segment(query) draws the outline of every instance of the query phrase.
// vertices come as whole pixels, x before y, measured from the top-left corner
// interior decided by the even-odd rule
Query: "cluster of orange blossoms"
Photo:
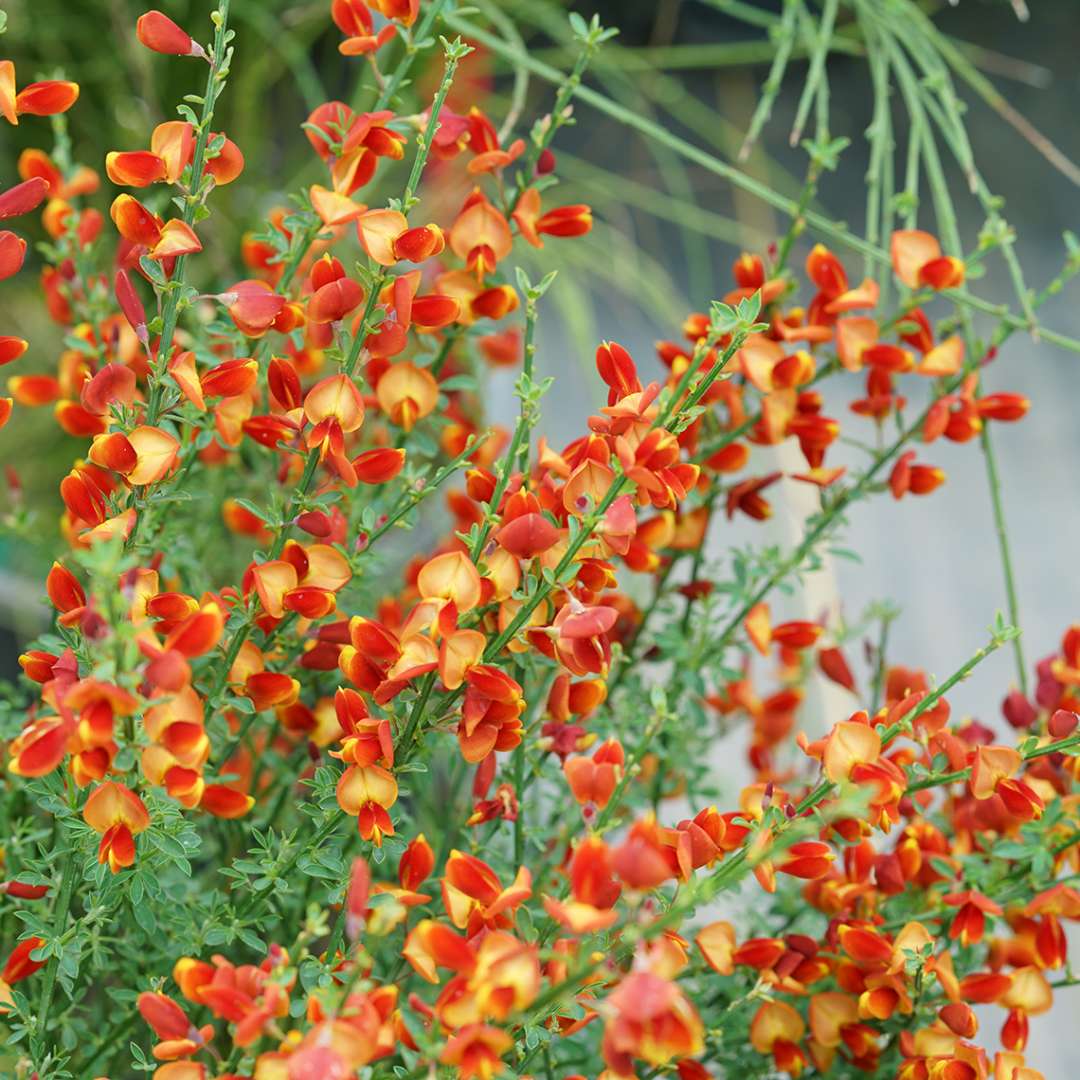
[[[1012,690],[1002,715],[1026,737],[1017,749],[978,721],[957,718],[920,671],[883,667],[880,703],[864,711],[839,627],[826,621],[774,621],[768,600],[750,597],[729,644],[746,658],[738,678],[708,667],[705,706],[726,723],[748,720],[751,779],[732,810],[693,806],[683,821],[663,803],[687,789],[662,748],[668,705],[640,731],[613,723],[648,615],[626,586],[637,575],[663,582],[681,556],[701,551],[716,517],[769,518],[768,491],[783,478],[820,489],[824,506],[861,487],[834,458],[842,421],[825,414],[820,379],[855,387],[851,423],[904,434],[868,464],[895,498],[933,493],[946,479],[927,456],[934,441],[970,442],[990,422],[1018,421],[1029,408],[1021,394],[981,392],[980,363],[958,335],[939,339],[923,306],[963,282],[965,266],[919,230],[892,235],[892,269],[912,300],[893,318],[879,311],[877,282],[853,283],[839,258],[819,243],[805,260],[810,299],[798,306],[794,276],[773,259],[741,255],[724,308],[687,318],[682,340],[659,343],[660,379],[645,382],[627,349],[608,341],[595,352],[607,399],[582,436],[562,448],[529,439],[536,412],[531,339],[539,290],[509,273],[517,245],[588,236],[590,207],[552,204],[550,142],[565,113],[508,145],[478,105],[456,113],[444,95],[459,57],[448,52],[447,78],[430,111],[417,117],[327,101],[304,126],[324,179],[242,244],[247,276],[209,295],[184,281],[212,191],[243,174],[241,148],[194,117],[156,126],[145,149],[109,151],[104,172],[118,192],[106,216],[82,201],[99,190],[98,173],[28,149],[17,162],[22,182],[0,195],[0,218],[36,210],[60,257],[40,274],[49,312],[66,334],[56,374],[15,374],[0,410],[51,405],[58,425],[85,448],[60,485],[66,556],[45,581],[59,635],[19,658],[38,695],[4,752],[9,777],[55,780],[116,878],[135,874],[165,811],[241,820],[333,773],[337,800],[315,849],[345,813],[357,819],[348,880],[333,881],[334,928],[309,933],[263,917],[274,944],[182,958],[124,988],[154,1039],[155,1080],[298,1080],[450,1072],[462,1080],[550,1071],[612,1080],[674,1069],[682,1080],[724,1076],[753,1048],[755,1069],[920,1080],[1039,1080],[1024,1058],[1030,1018],[1050,1009],[1055,973],[1068,969],[1066,921],[1080,919],[1077,780],[1080,626],[1040,665],[1034,697]],[[168,496],[235,473],[219,515],[251,560],[231,582],[179,572],[166,547]],[[445,500],[453,528],[406,565],[402,587],[359,615],[351,599],[377,542],[433,491],[461,473]],[[770,895],[784,877],[802,882],[799,917],[817,929],[747,937],[727,920],[689,926],[694,909],[749,876]],[[342,54],[375,59],[425,17],[418,0],[333,0]],[[413,821],[417,761],[450,748],[450,775],[472,777],[470,810],[431,845]],[[472,362],[508,367],[526,358],[517,430],[489,433],[464,379]],[[13,64],[1,62],[0,109],[9,122],[69,110],[79,88],[61,81],[16,88]],[[227,68],[225,26],[207,48],[158,11],[140,17],[137,38],[149,50]],[[821,676],[851,693],[854,711],[820,738],[794,737],[806,681]],[[52,964],[49,937],[32,933],[12,942],[0,980],[0,1010]],[[1021,841],[1042,819],[1044,863],[972,885],[968,868]],[[0,903],[32,905],[56,891],[32,866],[15,866]],[[404,197],[371,207],[360,200],[411,153],[421,155]],[[456,206],[440,224],[410,221],[420,174],[437,176],[441,203]],[[554,809],[550,834],[522,845],[518,823],[543,787]],[[974,1003],[1006,1010],[997,1054],[979,1048]],[[242,499],[249,467],[277,479],[279,513]],[[699,561],[679,591],[689,616],[716,597]],[[790,470],[753,472],[763,449],[794,441],[802,458]],[[27,242],[0,231],[0,279],[20,271]],[[247,915],[274,891],[249,883],[229,900]],[[750,674],[755,650],[781,681],[762,695]],[[28,342],[1,337],[0,364],[19,360]],[[179,191],[179,216],[153,186]],[[930,400],[913,424],[907,395]],[[512,858],[489,838],[515,833]],[[297,977],[313,957],[324,977]]]

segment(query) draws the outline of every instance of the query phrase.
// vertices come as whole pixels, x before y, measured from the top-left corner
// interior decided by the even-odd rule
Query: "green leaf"
[[[174,860],[186,860],[186,851],[183,845],[175,838],[165,833],[152,828],[148,833],[148,837],[154,846]]]
[[[235,498],[234,502],[265,523],[276,526],[269,511],[261,508],[256,504],[250,500],[245,498]]]
[[[167,279],[163,269],[159,263],[147,256],[142,256],[139,260],[139,264],[140,268],[153,283],[159,286],[163,286],[167,283]]]

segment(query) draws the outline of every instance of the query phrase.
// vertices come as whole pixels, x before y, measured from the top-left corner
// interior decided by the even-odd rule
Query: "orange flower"
[[[449,244],[454,254],[465,261],[468,269],[474,271],[478,281],[494,271],[498,263],[509,255],[512,247],[512,236],[505,218],[486,198],[479,189],[475,189],[452,226],[449,236]]]
[[[386,25],[376,35],[370,13],[362,0],[333,0],[331,14],[337,26],[348,37],[339,44],[339,52],[346,56],[363,55],[377,51],[387,41],[396,36],[397,30],[393,25]]]
[[[940,468],[915,463],[915,451],[905,451],[898,459],[890,474],[889,485],[894,498],[898,500],[908,493],[916,495],[928,495],[945,482],[945,474]]]
[[[436,600],[443,604],[453,604],[458,615],[468,612],[479,604],[481,596],[481,579],[476,567],[463,551],[454,551],[435,557],[424,564],[417,577],[417,587],[421,596],[426,600]]]
[[[394,835],[394,827],[387,811],[397,801],[398,785],[392,774],[377,764],[364,767],[352,765],[344,771],[337,784],[337,797],[340,807],[347,813],[358,818],[358,828],[363,839],[368,840],[380,847],[384,835]]]
[[[761,1054],[772,1054],[777,1069],[798,1076],[806,1066],[807,1062],[804,1052],[798,1045],[806,1029],[805,1021],[792,1006],[780,1001],[772,1001],[761,1004],[750,1025],[750,1043]]]
[[[622,746],[615,738],[600,745],[591,758],[576,756],[568,758],[564,764],[564,772],[575,799],[583,806],[590,803],[602,810],[608,803],[622,775],[625,756]]]
[[[614,877],[614,863],[610,849],[599,837],[587,837],[578,844],[571,859],[569,868],[570,888],[570,899],[562,900],[549,896],[543,896],[544,906],[548,914],[573,934],[593,933],[611,926],[619,919],[614,907],[622,889]]]
[[[25,180],[21,183],[10,188],[0,194],[0,220],[22,215],[35,209],[45,197],[49,189],[49,184],[44,178],[36,176]]]
[[[476,964],[468,976],[459,976],[445,989],[441,1001],[446,1003],[440,1010],[441,1019],[453,1026],[490,1019],[505,1021],[510,1014],[526,1009],[536,997],[541,981],[537,946],[524,944],[508,933],[494,930],[482,935],[476,954]]]
[[[380,407],[395,424],[407,431],[411,431],[416,422],[431,414],[436,408],[439,394],[438,383],[427,368],[419,368],[406,361],[392,366],[381,375],[376,386],[376,394]]]
[[[0,231],[0,281],[5,280],[19,272],[23,264],[27,248],[26,241],[11,231]],[[9,389],[13,381],[9,380]],[[39,404],[42,402],[30,402]]]
[[[900,280],[910,288],[927,287],[937,290],[959,287],[963,282],[965,277],[965,265],[959,258],[942,256],[940,244],[936,238],[930,234],[919,230],[900,230],[893,233],[891,241],[891,252],[893,268]]]
[[[363,399],[353,380],[343,373],[325,378],[309,390],[304,400],[304,414],[313,427],[306,437],[308,448],[318,448],[324,457],[328,452],[333,456],[340,457],[344,454],[344,436],[360,428],[364,422],[365,411]]]
[[[707,963],[721,975],[730,975],[734,970],[735,931],[731,923],[724,921],[717,921],[706,926],[699,931],[695,939],[697,945]]]
[[[663,844],[664,836],[654,817],[650,815],[635,822],[624,840],[614,851],[613,863],[616,874],[628,888],[643,891],[654,888],[675,876],[677,871],[669,857],[670,849]]]
[[[633,1061],[640,1060],[653,1067],[666,1065],[676,1059],[691,1057],[701,1052],[704,1046],[703,1026],[697,1014],[675,983],[648,971],[636,971],[625,977],[606,1000],[611,1015],[605,1028],[602,1049],[605,1061],[616,1074],[625,1076],[634,1074]]]
[[[252,796],[228,786],[220,784],[206,784],[202,789],[198,804],[200,808],[223,820],[234,820],[243,816],[254,806],[255,800]]]
[[[10,124],[17,125],[19,115],[49,116],[67,112],[79,97],[79,87],[76,83],[63,81],[44,81],[29,84],[16,93],[15,66],[10,60],[1,60],[0,65],[0,113]]]
[[[472,764],[481,761],[494,751],[508,751],[520,744],[522,737],[521,715],[525,707],[521,686],[500,669],[486,664],[476,664],[465,673],[466,691],[457,733],[463,757]]]
[[[454,925],[465,930],[471,939],[485,928],[494,929],[507,928],[513,925],[513,913],[532,893],[531,875],[525,867],[521,867],[511,885],[504,888],[491,867],[476,857],[454,850],[447,859],[442,884],[442,893],[444,905]]]
[[[829,846],[817,841],[800,841],[787,849],[776,866],[777,871],[796,877],[810,880],[821,877],[828,873],[836,856]]]
[[[110,152],[106,157],[106,173],[113,184],[140,188],[159,182],[175,184],[191,162],[195,148],[194,130],[192,124],[182,121],[170,121],[157,126],[151,136],[151,147],[149,151]],[[216,185],[221,186],[229,183],[239,175],[243,168],[243,156],[236,144],[224,136],[211,134],[211,145],[217,148],[207,159],[203,169],[204,175],[212,175]]]
[[[463,1028],[450,1037],[438,1060],[443,1064],[455,1067],[460,1080],[471,1080],[474,1076],[480,1080],[490,1080],[503,1068],[502,1057],[515,1043],[505,1031],[483,1024],[472,1024]]]
[[[76,166],[67,180],[54,161],[40,149],[28,148],[20,154],[18,162],[18,173],[23,180],[40,179],[45,181],[47,193],[55,199],[65,200],[93,193],[98,189],[100,182],[97,172],[84,166]]]
[[[543,247],[542,233],[558,237],[573,237],[587,234],[592,229],[592,215],[590,207],[582,204],[559,207],[543,214],[540,193],[534,188],[529,188],[520,197],[512,216],[524,238],[533,246],[539,248]]]
[[[432,898],[415,890],[427,879],[434,867],[435,855],[422,833],[411,841],[402,854],[398,864],[398,888],[385,883],[376,883],[373,888],[374,893],[389,893],[401,904],[410,907],[426,903]]]
[[[150,826],[150,817],[141,799],[127,787],[119,783],[109,781],[101,784],[92,792],[83,809],[83,818],[89,826],[102,835],[98,855],[99,864],[108,862],[111,871],[116,874],[120,869],[134,864],[136,854],[134,837]]]
[[[398,239],[407,233],[408,223],[404,214],[397,210],[387,209],[373,209],[361,214],[357,219],[357,230],[360,242],[367,254],[377,263],[383,266],[392,266],[400,258],[395,249]]]
[[[1002,907],[981,893],[973,890],[968,890],[961,893],[953,893],[942,897],[945,903],[959,908],[950,928],[949,935],[954,940],[958,939],[963,947],[982,941],[986,914],[998,916],[1003,914]]]
[[[46,944],[45,939],[35,936],[31,936],[20,941],[8,956],[0,975],[0,986],[14,984],[28,977],[45,965],[46,960],[36,960],[30,955]]]
[[[560,533],[544,514],[534,512],[528,512],[514,517],[501,527],[495,535],[496,542],[507,551],[519,559],[528,560],[549,550],[559,542]]]
[[[402,954],[418,974],[430,983],[439,983],[437,968],[446,968],[465,975],[470,974],[475,965],[475,953],[467,940],[445,925],[430,919],[423,919],[407,936]]]
[[[850,779],[854,769],[860,765],[876,763],[881,751],[881,738],[864,713],[850,720],[836,724],[825,741],[823,763],[826,776],[834,783]]]
[[[968,786],[976,799],[985,800],[996,795],[1000,797],[1009,813],[1025,821],[1040,817],[1045,807],[1043,800],[1026,782],[1015,778],[1023,760],[1017,750],[1003,746],[980,746],[976,749]]]
[[[110,209],[110,215],[122,237],[137,248],[145,249],[146,253],[151,259],[160,260],[196,253],[202,250],[201,243],[191,227],[178,218],[166,222],[129,195],[121,194],[113,202]]]
[[[200,1029],[193,1025],[182,1008],[168,996],[159,992],[144,992],[137,997],[137,1008],[142,1017],[152,1028],[161,1041],[153,1048],[153,1055],[159,1060],[168,1061],[197,1054],[213,1035],[213,1026],[207,1025]]]
[[[69,738],[73,732],[75,724],[73,719],[66,719],[59,716],[41,716],[30,721],[8,747],[9,760],[8,769],[15,775],[30,777],[46,775],[54,770],[62,761],[66,752]]]

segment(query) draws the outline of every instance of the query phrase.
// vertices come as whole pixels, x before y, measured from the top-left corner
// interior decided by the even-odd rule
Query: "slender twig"
[[[655,576],[651,598],[626,640],[622,644],[622,656],[615,672],[608,682],[608,696],[611,697],[621,684],[623,679],[632,669],[638,643],[642,640],[649,621],[667,595],[666,586],[683,552],[675,552],[666,561],[660,570]]]
[[[999,476],[990,435],[984,425],[980,437],[989,489],[1010,620],[1015,627],[1020,625],[1018,596]],[[938,152],[927,123],[920,122],[924,156],[936,213],[947,251],[955,256],[962,253],[959,228]],[[888,31],[883,29],[883,37],[890,52],[909,111],[922,119],[925,101],[908,63]],[[1024,286],[1011,241],[1004,244],[1007,261],[1025,312],[1025,322],[1030,328],[1035,320],[1031,297]],[[994,218],[997,212],[968,155],[965,142],[950,141],[963,165],[966,161],[973,188]],[[977,346],[969,315],[961,312],[967,351],[967,371],[978,361]],[[1018,682],[1025,694],[1027,689],[1027,670],[1022,642],[1018,636],[1012,641]],[[938,123],[954,133],[960,125],[956,117],[950,122],[939,116]]]
[[[839,0],[825,0],[815,47],[810,59],[809,70],[797,108],[795,119],[789,140],[792,147],[799,144],[811,105],[816,98],[823,103],[819,115],[819,129],[816,136],[820,139],[827,139],[827,115],[828,87],[825,61],[828,53],[839,5]]]
[[[761,132],[771,115],[773,106],[781,88],[785,71],[795,43],[796,33],[796,15],[803,0],[784,0],[782,19],[773,42],[769,46],[774,51],[770,71],[762,89],[762,94],[754,113],[738,155],[740,161],[747,160]]]
[[[249,893],[237,906],[234,913],[235,919],[238,923],[248,917],[263,900],[276,890],[276,882],[287,878],[296,865],[303,856],[319,849],[322,842],[333,833],[342,819],[341,814],[335,813],[320,826],[311,836],[302,842],[294,840],[294,850],[282,866],[276,869],[272,879],[264,886]]]
[[[78,853],[74,845],[69,852],[63,866],[61,880],[53,910],[53,937],[51,942],[54,952],[48,961],[43,980],[36,1017],[35,1042],[43,1050],[60,962],[60,941],[65,931],[77,873]]]
[[[908,782],[906,789],[909,794],[967,779],[971,774],[973,767],[969,766],[962,769],[936,773]],[[1080,734],[1075,734],[1064,739],[1041,746],[1020,755],[1026,761],[1066,751],[1080,744]]]
[[[887,614],[882,616],[879,637],[874,653],[874,670],[872,682],[870,704],[870,715],[875,715],[881,703],[887,667],[887,649],[888,637],[891,620]]]
[[[524,862],[525,834],[525,800],[521,797],[523,792],[526,760],[525,751],[526,744],[523,739],[513,751],[512,764],[514,788],[518,801],[516,814],[513,824],[514,848],[514,866],[521,866]]]
[[[227,75],[227,63],[232,51],[226,48],[230,0],[220,0],[217,10],[216,31],[195,145],[190,166],[191,190],[185,200],[182,218],[187,226],[194,224],[196,213],[213,184],[204,184],[203,173],[206,153],[215,106]],[[165,384],[165,377],[179,314],[179,304],[187,261],[187,256],[177,257],[162,313],[162,327],[157,349],[157,361],[150,377],[150,392],[147,404],[146,421],[149,426],[155,424],[159,416]]]
[[[536,413],[533,375],[536,349],[535,334],[538,317],[537,302],[540,296],[531,290],[526,297],[526,313],[523,349],[523,370],[518,382],[518,394],[521,404],[518,418],[508,451],[504,454],[492,496],[488,501],[489,513],[479,527],[470,551],[470,557],[474,563],[480,560],[493,525],[493,517],[499,513],[500,504],[515,471],[523,466],[528,461],[530,433],[536,421]]]

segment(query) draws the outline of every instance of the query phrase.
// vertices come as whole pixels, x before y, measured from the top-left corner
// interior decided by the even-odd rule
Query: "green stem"
[[[608,698],[612,696],[633,664],[637,644],[641,639],[648,623],[667,594],[665,587],[683,552],[676,552],[670,556],[660,572],[655,577],[652,596],[640,619],[623,645],[623,654],[615,674],[608,682]]]
[[[489,660],[497,655],[528,621],[534,611],[560,581],[573,562],[578,552],[588,540],[608,509],[625,490],[628,482],[624,475],[613,480],[600,504],[582,522],[578,532],[554,571],[551,581],[538,588],[529,599],[524,602],[513,620],[485,651],[485,659]],[[667,408],[661,412],[653,426],[666,428],[677,415],[684,415],[691,410],[720,376],[747,336],[744,330],[732,336],[731,342],[706,375],[698,383],[680,407],[679,399],[696,373],[698,365],[692,361],[669,401]],[[705,354],[715,343],[715,338],[709,338],[704,348]]]
[[[437,676],[437,671],[433,671],[427,675],[421,690],[413,705],[406,728],[400,741],[398,748],[400,752],[398,756],[406,759],[411,756],[412,746],[422,715],[433,692]]]
[[[77,871],[78,851],[73,847],[69,853],[63,867],[60,885],[53,911],[53,939],[50,944],[57,945],[65,932]],[[44,1051],[44,1040],[48,1027],[49,1015],[54,995],[60,960],[59,954],[55,953],[49,959],[45,971],[37,1013],[37,1023],[35,1037],[39,1052]]]
[[[828,87],[825,62],[829,49],[838,10],[838,0],[825,0],[816,43],[810,61],[810,66],[797,109],[796,116],[789,141],[792,146],[798,146],[812,103],[816,97],[820,105],[818,130],[816,134],[819,141],[827,141],[827,113]]]
[[[407,77],[420,51],[417,43],[426,41],[432,33],[435,24],[441,16],[449,0],[433,0],[409,41],[406,51],[381,90],[371,111],[381,111],[388,106]],[[278,285],[278,290],[288,289],[312,245],[323,228],[321,221],[317,220],[301,235],[293,246],[282,277]],[[267,337],[260,345],[260,356],[267,355],[271,346]]]
[[[888,637],[891,619],[883,615],[881,623],[881,628],[876,650],[874,672],[871,691],[870,712],[871,717],[877,714],[881,702],[886,673],[886,656]]]
[[[268,558],[272,560],[279,558],[283,550],[298,502],[307,494],[313,480],[320,461],[320,453],[317,447],[309,451],[301,479],[284,511],[280,526],[277,530]]]
[[[966,779],[971,775],[972,770],[970,766],[963,769],[933,774],[908,783],[906,790],[909,794]],[[1066,751],[1080,744],[1080,734],[1075,734],[1062,740],[1036,748],[1021,755],[1024,761]]]
[[[211,63],[204,95],[195,147],[190,168],[191,191],[186,198],[182,217],[185,224],[193,225],[197,210],[203,200],[203,173],[205,158],[216,101],[224,85],[223,66],[229,54],[225,43],[228,27],[230,0],[220,0],[217,11],[216,29]],[[188,257],[182,255],[177,258],[162,314],[162,331],[158,343],[156,370],[152,375],[146,418],[147,425],[155,425],[160,412],[167,368],[179,314],[179,302]]]
[[[636,767],[643,757],[657,734],[663,730],[665,717],[662,713],[655,713],[647,725],[631,756],[626,762],[620,779],[608,802],[598,815],[593,825],[593,831],[597,834],[602,833],[609,825],[631,781],[634,777]]]
[[[326,962],[330,967],[334,965],[336,955],[343,939],[347,919],[346,904],[343,903],[340,909],[325,951]]]
[[[779,276],[785,268],[795,242],[804,230],[806,210],[816,194],[820,165],[812,159],[798,203],[797,211],[782,241],[775,266],[773,270],[773,276]]]
[[[528,622],[534,612],[560,584],[582,547],[591,539],[595,530],[614,501],[627,489],[628,481],[624,474],[614,478],[601,502],[580,522],[577,532],[550,578],[545,578],[528,599],[523,602],[513,620],[485,649],[484,662],[491,662]],[[684,402],[680,400],[696,374],[703,358],[713,347],[722,334],[714,329],[698,346],[686,372],[653,423],[652,428],[668,428],[692,410],[724,371],[728,363],[745,341],[749,331],[741,328],[733,332],[729,344],[704,377],[699,378]],[[414,749],[414,740],[420,718],[433,690],[437,672],[428,675],[413,708],[404,737],[401,741],[401,760],[408,761]],[[447,711],[463,692],[459,688],[448,696],[443,706]]]
[[[370,319],[379,300],[379,296],[390,275],[385,268],[381,268],[371,284],[368,296],[347,356],[342,365],[342,370],[352,379],[355,375],[355,370],[367,338],[373,328],[368,325]]]
[[[943,111],[935,116],[946,140],[953,148],[958,162],[970,176],[972,185],[990,216],[990,221],[1000,226],[1003,253],[1029,329],[1036,328],[1033,301],[1025,284],[1008,231],[976,170],[966,140],[952,137],[963,131],[954,97],[948,90],[948,81],[944,78],[942,96]],[[990,433],[984,423],[980,435],[1010,619],[1014,626],[1020,627],[1018,595],[999,477]],[[962,256],[959,226],[938,153],[928,126],[923,119],[921,124],[926,164],[936,212],[947,250],[950,254]],[[898,43],[886,33],[882,34],[894,57],[894,62],[909,109],[913,115],[921,116],[924,105],[931,106],[927,91],[917,83],[908,63],[900,53]],[[1028,682],[1022,639],[1018,636],[1012,642],[1019,684],[1026,697]],[[972,370],[978,361],[977,344],[969,317],[963,320],[968,353],[966,370]],[[923,61],[924,74],[931,74]]]
[[[432,104],[425,132],[418,139],[417,152],[402,199],[402,212],[407,216],[415,203],[415,194],[424,170],[434,138],[440,127],[439,117],[462,55],[459,51],[454,51],[448,57],[442,79]]]
[[[989,429],[984,422],[980,437],[991,500],[994,524],[998,542],[1010,621],[1013,626],[1020,626],[1019,602],[1009,538],[995,454]],[[1026,698],[1028,693],[1028,681],[1027,666],[1021,637],[1017,635],[1012,642],[1019,688]]]
[[[526,301],[523,371],[518,383],[521,408],[509,449],[503,458],[495,488],[488,503],[489,511],[480,527],[470,552],[470,557],[475,564],[481,557],[504,494],[521,456],[527,462],[529,450],[529,436],[535,420],[533,398],[533,373],[536,348],[534,342],[537,319],[537,297],[529,296]]]
[[[439,116],[449,90],[460,59],[457,51],[449,53],[442,80],[432,104],[425,133],[418,138],[418,150],[402,197],[401,210],[406,217],[416,203],[415,192],[420,182],[434,137],[439,127]],[[369,322],[379,301],[380,293],[392,277],[387,268],[381,267],[372,282],[363,313],[360,319],[347,356],[343,364],[343,370],[350,378],[354,377],[357,364],[368,336],[374,329]]]
[[[524,861],[524,847],[525,803],[522,797],[524,784],[526,758],[525,757],[525,743],[523,739],[513,752],[512,764],[515,792],[518,798],[518,806],[517,813],[514,823],[514,867],[520,867]]]
[[[704,504],[706,511],[705,523],[700,545],[694,550],[688,583],[691,587],[697,579],[704,564],[708,540],[708,535],[716,501],[721,492],[720,483],[715,477],[709,487]],[[680,622],[680,639],[687,640],[695,602],[691,593],[685,597],[684,608]]]
[[[532,181],[541,155],[550,144],[558,130],[568,122],[567,110],[571,101],[580,88],[582,77],[597,46],[589,39],[579,53],[573,69],[568,75],[561,76],[559,89],[547,125],[533,134],[529,147],[517,176],[517,190],[509,206],[512,212]]]
[[[396,64],[393,72],[386,81],[371,111],[379,111],[390,105],[409,73],[419,52],[419,44],[428,40],[432,33],[435,24],[443,14],[449,0],[433,0],[409,40],[405,56]]]
[[[795,45],[796,31],[796,16],[802,0],[785,0],[780,23],[773,42],[769,43],[772,60],[770,70],[738,156],[741,162],[747,159],[762,130],[771,116],[772,108],[781,88],[785,71]]]

